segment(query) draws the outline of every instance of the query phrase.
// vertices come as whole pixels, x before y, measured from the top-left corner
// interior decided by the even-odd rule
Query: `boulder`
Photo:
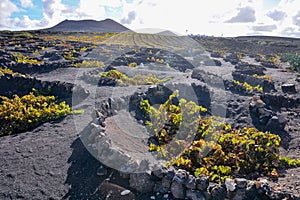
[[[216,185],[218,184],[215,185],[210,188],[211,197],[213,197],[210,199],[215,200],[225,200],[227,192],[226,193],[226,188],[224,186],[220,185]]]
[[[185,184],[187,188],[192,189],[196,189],[196,180],[195,176],[191,175],[190,174],[187,178],[186,183]]]
[[[175,198],[181,199],[185,198],[185,187],[183,186],[184,185],[175,181],[173,181],[171,186],[171,190],[172,194]]]
[[[134,174],[130,174],[130,181],[129,179],[130,187],[131,187],[138,191],[142,193],[152,192],[154,188],[155,184],[155,183],[152,176],[146,173],[132,173]]]
[[[197,177],[196,178],[196,186],[198,190],[202,191],[206,191],[209,185],[209,177],[203,174],[201,174]]]
[[[162,182],[162,186],[165,188],[170,188],[172,181],[175,175],[175,172],[173,168],[169,168],[166,175],[163,177]]]
[[[191,190],[187,190],[186,195],[186,197],[192,200],[206,200],[206,199],[203,193],[199,191]]]
[[[279,130],[283,130],[287,122],[287,120],[285,116],[281,114],[282,115],[274,116],[268,120],[268,121],[265,128],[266,130],[276,132]]]
[[[212,52],[211,55],[211,57],[216,58],[222,58],[222,53],[220,52]]]
[[[282,91],[285,93],[297,93],[296,89],[295,84],[283,84],[281,87]]]

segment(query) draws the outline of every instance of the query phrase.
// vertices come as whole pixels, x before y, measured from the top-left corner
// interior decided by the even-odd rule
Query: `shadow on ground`
[[[68,160],[71,165],[68,170],[68,175],[65,183],[70,185],[70,188],[67,194],[62,198],[65,199],[101,199],[100,194],[97,193],[98,189],[101,184],[105,179],[105,177],[100,177],[96,175],[96,171],[100,164],[100,162],[93,157],[86,149],[79,137],[72,143],[71,147],[73,150],[72,154]]]
[[[77,200],[100,200],[104,199],[117,200],[131,200],[135,199],[135,195],[131,193],[125,196],[121,196],[120,193],[127,188],[129,190],[129,180],[121,177],[117,171],[109,168],[107,170],[107,174],[103,176],[97,176],[97,170],[101,164],[98,160],[91,155],[82,142],[80,138],[78,138],[72,143],[71,147],[73,150],[72,154],[68,160],[71,165],[68,170],[68,175],[65,184],[68,184],[70,186],[69,190],[62,199]]]

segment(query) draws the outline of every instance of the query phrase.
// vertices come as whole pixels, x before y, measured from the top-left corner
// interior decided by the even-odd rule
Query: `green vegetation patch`
[[[26,56],[20,53],[14,53],[13,56],[15,57],[15,61],[18,63],[28,64],[26,63],[33,64],[44,64],[44,62],[39,60],[35,58],[32,58],[28,56]]]
[[[20,73],[16,72],[15,72],[12,70],[6,67],[2,68],[0,66],[0,76],[3,76],[7,74],[14,76],[16,76],[14,75],[29,77],[26,75],[24,75]]]
[[[84,60],[80,63],[73,64],[73,66],[80,68],[101,68],[105,66],[105,63],[101,61],[93,60]]]
[[[0,96],[0,136],[8,135],[23,132],[36,127],[42,123],[49,121],[55,120],[59,118],[63,117],[71,113],[70,106],[65,103],[66,102],[56,103],[55,96],[49,96],[35,95],[34,92],[30,92],[30,93],[24,96],[20,97],[16,95],[11,99],[4,96]]]
[[[193,102],[188,102],[184,99],[180,99],[178,105],[172,103],[174,98],[179,96],[177,91],[170,96],[168,100],[157,108],[150,105],[147,99],[140,102],[140,108],[145,114],[147,118],[145,124],[154,137],[149,142],[149,150],[161,158],[165,158],[170,161],[167,165],[172,165],[188,171],[196,176],[203,174],[210,176],[211,181],[217,182],[223,181],[234,173],[247,174],[251,173],[255,171],[268,176],[272,178],[277,179],[279,175],[277,171],[280,168],[293,167],[300,166],[300,160],[296,160],[279,156],[280,137],[269,132],[261,132],[253,128],[233,129],[230,125],[220,121],[215,117],[202,117],[199,112],[205,112],[205,108],[202,107]],[[175,137],[179,129],[187,131],[183,133],[180,133],[181,137]],[[191,137],[193,137],[191,144],[186,145]],[[172,145],[167,145],[172,142]]]
[[[281,61],[285,62],[289,62],[291,66],[291,69],[299,73],[300,73],[300,52],[296,52],[296,53],[283,54],[281,58]]]
[[[268,82],[272,82],[272,77],[269,75],[263,75],[261,76],[257,74],[253,74],[253,77],[260,79],[264,79],[268,81]]]
[[[137,75],[133,77],[128,77],[127,75],[120,72],[116,70],[110,70],[109,72],[103,73],[100,74],[101,77],[106,77],[114,79],[116,79],[119,85],[124,86],[144,85],[153,85],[169,81],[171,78],[160,79],[156,77],[156,76],[152,74],[146,75]]]
[[[253,86],[249,84],[246,82],[242,82],[235,80],[233,80],[234,85],[237,86],[241,86],[245,91],[250,92],[255,92],[253,91],[259,92],[263,91],[263,88],[259,85]]]

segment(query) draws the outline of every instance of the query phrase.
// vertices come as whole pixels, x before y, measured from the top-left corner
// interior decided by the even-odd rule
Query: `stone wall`
[[[87,97],[88,92],[81,87],[70,83],[55,81],[51,82],[38,80],[39,79],[18,75],[14,75],[5,74],[4,76],[0,76],[0,96],[6,96],[12,98],[14,94],[21,96],[25,95],[32,91],[32,88],[35,88],[43,94],[48,95],[53,95],[57,97],[59,101],[63,100],[70,104],[76,104],[80,101]],[[72,94],[76,91],[76,96],[79,96],[83,99],[77,99],[72,102]]]

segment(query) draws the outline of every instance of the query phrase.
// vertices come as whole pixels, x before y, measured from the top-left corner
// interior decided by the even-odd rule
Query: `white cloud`
[[[102,5],[100,1],[96,0],[80,0],[79,7],[76,11],[77,12],[79,16],[77,17],[82,18],[100,19],[102,19],[105,15],[105,9],[103,5]]]
[[[275,25],[259,25],[258,26],[254,26],[251,28],[255,31],[260,32],[271,32],[277,29],[277,26]]]
[[[293,18],[293,24],[299,26],[300,28],[300,11],[298,11],[298,13],[294,16],[293,16],[292,20]]]
[[[281,31],[281,33],[283,36],[292,37],[300,37],[300,30],[295,27],[288,27]]]
[[[32,0],[20,0],[22,7],[25,8],[33,7],[34,6]]]
[[[204,4],[199,4],[199,1],[189,0],[183,3],[182,1],[164,0],[165,1],[153,0],[145,0],[137,2],[124,4],[123,9],[123,14],[122,19],[127,19],[130,12],[134,11],[137,15],[130,25],[133,29],[148,28],[161,28],[168,29],[183,33],[187,29],[193,29],[193,27],[202,27],[209,23],[208,22],[213,20],[224,15],[228,15],[232,10],[232,5],[228,5],[228,3],[224,3],[223,1],[215,0],[206,1]],[[209,7],[213,8],[213,10],[207,8]]]
[[[62,12],[65,8],[66,7],[62,4],[61,0],[42,0],[42,4],[44,13],[44,16],[50,19],[56,18],[61,16]]]
[[[127,14],[129,15],[125,18],[122,18],[121,21],[122,24],[130,24],[135,20],[136,16],[136,15],[135,11],[131,11]]]
[[[237,15],[226,21],[228,23],[245,23],[254,22],[256,21],[255,10],[252,8],[248,6],[247,7],[241,8],[239,8],[239,11]]]
[[[9,18],[12,14],[13,13],[19,11],[19,10],[15,4],[14,4],[9,0],[2,0],[0,3],[0,11],[1,9],[0,16],[0,28],[5,28],[9,27],[10,23],[8,22],[10,22]]]
[[[27,28],[25,29],[37,27],[39,25],[40,21],[38,20],[32,20],[26,15],[25,14],[22,18],[22,19],[16,21],[15,24],[16,27]]]
[[[276,21],[280,21],[284,19],[287,15],[284,11],[281,11],[276,9],[272,11],[269,11],[266,15]]]

